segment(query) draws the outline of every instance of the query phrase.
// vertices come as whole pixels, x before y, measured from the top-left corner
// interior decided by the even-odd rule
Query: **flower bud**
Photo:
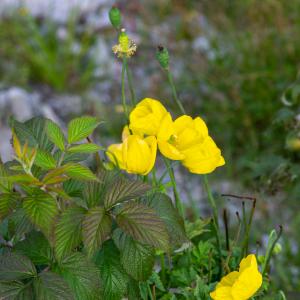
[[[162,46],[158,46],[158,49],[156,53],[156,57],[162,68],[167,69],[169,66],[169,54],[167,48],[166,48]]]
[[[120,11],[117,7],[113,6],[110,10],[109,13],[109,17],[110,21],[114,28],[118,29],[120,27],[121,23],[121,15]]]
[[[273,251],[275,255],[277,255],[281,253],[282,249],[282,245],[280,243],[276,243],[274,247],[274,250]]]

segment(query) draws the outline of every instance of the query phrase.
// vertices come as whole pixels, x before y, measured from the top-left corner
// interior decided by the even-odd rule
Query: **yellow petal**
[[[193,128],[193,126],[194,126],[192,117],[191,117],[187,115],[183,115],[179,117],[174,121],[174,125],[176,132],[178,135],[182,133],[182,131],[186,129],[187,128]]]
[[[154,136],[150,136],[146,138],[145,137],[145,141],[148,145],[150,149],[150,156],[148,160],[148,166],[146,170],[143,174],[143,175],[147,175],[152,169],[154,165],[156,160],[157,148],[157,140]]]
[[[106,153],[111,162],[113,163],[121,169],[124,169],[123,154],[122,155],[123,144],[112,144],[107,148],[107,152]]]
[[[195,129],[199,132],[198,133],[202,138],[203,139],[207,137],[208,135],[208,129],[206,124],[203,119],[199,118],[201,117],[196,117],[194,120]]]
[[[231,272],[222,278],[219,284],[221,286],[233,286],[233,285],[239,276],[239,272],[235,271]]]
[[[160,125],[158,132],[157,137],[158,140],[167,141],[169,140],[171,136],[175,134],[174,124],[170,113],[167,113],[163,118]]]
[[[198,144],[184,151],[182,151],[185,156],[185,158],[182,162],[184,166],[188,168],[190,172],[198,174],[205,174],[210,173],[216,169],[216,168],[225,164],[224,158],[221,156],[221,152],[214,142],[211,137],[207,137],[203,144]]]
[[[126,126],[124,126],[122,133],[122,141],[123,141],[131,134],[129,128],[127,124]]]
[[[125,168],[128,173],[132,173],[144,175],[148,172],[153,159],[153,154],[147,142],[139,136],[135,135],[131,135],[124,141],[123,146],[123,159],[125,166]]]
[[[181,160],[185,158],[184,154],[183,154],[174,146],[168,142],[166,141],[160,141],[159,139],[158,144],[158,146],[161,153],[166,157],[173,160]]]
[[[258,290],[261,287],[262,283],[262,276],[257,269],[256,269],[252,267],[245,269],[240,275],[232,287],[232,293],[231,291],[234,300],[245,300],[251,298]]]
[[[217,287],[215,291],[209,294],[213,300],[236,300],[232,297],[231,293],[231,289],[230,287],[226,287],[222,286],[223,287]],[[241,298],[240,300],[242,300]]]
[[[191,128],[185,128],[181,133],[177,135],[177,144],[179,149],[183,150],[187,149],[196,145],[196,144],[203,143],[203,139],[199,139],[198,133],[195,129]]]
[[[143,134],[156,136],[158,132],[162,120],[167,112],[164,106],[157,100],[149,98],[145,98],[134,108],[130,115],[130,129],[135,131],[142,132]]]
[[[246,269],[250,267],[255,268],[253,269],[257,269],[258,268],[257,263],[256,256],[253,254],[248,255],[245,259],[244,257],[240,263],[239,268],[239,272],[243,272]]]

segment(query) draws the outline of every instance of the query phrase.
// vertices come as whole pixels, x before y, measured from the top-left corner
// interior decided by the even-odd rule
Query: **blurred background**
[[[94,115],[105,121],[96,138],[104,145],[119,141],[124,120],[120,103],[120,78],[121,64],[110,49],[117,41],[116,33],[109,23],[108,12],[112,4],[117,4],[123,14],[123,23],[128,33],[138,46],[137,54],[129,61],[138,98],[150,97],[159,99],[173,111],[175,117],[179,113],[172,103],[170,90],[166,82],[166,78],[155,58],[156,46],[161,44],[167,47],[171,56],[170,63],[180,98],[190,115],[200,115],[205,119],[212,135],[224,153],[227,165],[210,175],[215,192],[256,197],[258,201],[252,233],[253,249],[256,244],[263,246],[271,229],[283,224],[284,232],[281,240],[282,252],[276,256],[272,273],[275,289],[281,288],[285,291],[300,291],[300,256],[299,252],[300,236],[300,82],[298,78],[300,50],[300,0],[188,0],[184,1],[158,0],[147,1],[71,0],[67,1],[53,0],[0,0],[0,154],[4,162],[11,157],[9,120],[11,116],[22,121],[38,115],[50,118],[63,126],[73,117],[85,114]],[[190,219],[209,214],[198,176],[189,176],[186,171],[178,168],[176,175],[181,185],[182,197],[185,199]],[[234,224],[235,210],[240,209],[241,201],[219,196],[217,200],[220,213],[225,206],[230,211],[230,222]]]

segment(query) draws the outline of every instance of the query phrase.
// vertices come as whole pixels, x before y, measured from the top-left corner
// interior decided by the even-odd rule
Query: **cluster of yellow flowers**
[[[107,154],[110,160],[120,168],[125,170],[129,173],[145,175],[151,171],[155,163],[157,150],[157,146],[162,154],[166,157],[172,160],[180,160],[182,163],[190,172],[198,174],[206,174],[225,164],[225,162],[220,150],[208,133],[208,129],[204,121],[199,117],[193,118],[187,115],[183,115],[173,121],[171,115],[159,101],[149,98],[144,98],[132,111],[129,118],[130,124],[124,128],[122,136],[122,143],[110,145],[107,150]]]
[[[257,263],[255,255],[251,254],[244,258],[241,262],[239,267],[239,271],[235,271],[230,273],[224,277],[222,279],[217,285],[215,290],[210,295],[213,300],[246,300],[250,298],[255,294],[262,284],[262,276],[258,269]]]

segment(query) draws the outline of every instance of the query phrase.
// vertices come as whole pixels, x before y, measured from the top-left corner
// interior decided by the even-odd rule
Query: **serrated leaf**
[[[101,271],[100,275],[103,286],[103,299],[112,300],[118,300],[122,299],[122,296],[126,293],[127,285],[129,279],[127,275],[120,264],[120,253],[114,244],[111,240],[104,243],[101,250],[96,257],[96,263]]]
[[[15,245],[15,250],[16,252],[28,257],[35,265],[46,265],[50,263],[52,258],[52,253],[51,248],[49,243],[45,237],[41,232],[33,231],[31,231],[26,237],[25,239],[19,242]]]
[[[104,196],[117,175],[117,173],[115,172],[110,172],[102,170],[96,174],[97,178],[98,178],[97,183],[96,181],[90,182],[86,182],[85,185],[83,192],[83,197],[88,207],[93,207],[98,205],[101,204],[103,205],[103,200]]]
[[[100,272],[96,266],[91,262],[82,254],[77,252],[69,256],[64,258],[60,263],[59,267],[57,271],[67,281],[73,292],[75,296],[75,299],[80,300],[84,299],[87,300],[96,300],[100,292],[101,285],[100,284]]]
[[[63,188],[66,193],[70,196],[74,198],[78,197],[81,198],[83,193],[83,190],[85,186],[85,184],[84,182],[72,179],[69,179],[63,183]],[[94,182],[87,182],[87,184],[92,183]]]
[[[112,220],[110,216],[106,214],[106,211],[101,207],[95,207],[90,209],[89,210],[84,219],[82,228],[83,238],[84,244],[87,249],[88,255],[91,256],[99,249],[110,233],[112,225]]]
[[[60,217],[56,225],[55,230],[55,246],[56,256],[59,258],[68,254],[76,247],[78,246],[82,239],[81,231],[82,229],[82,222],[84,218],[86,210],[81,207],[70,207],[65,210]]]
[[[84,117],[77,118],[72,120],[68,125],[68,143],[71,144],[79,141],[89,136],[99,124],[100,124],[96,118],[87,116],[82,116]]]
[[[165,291],[165,287],[164,287],[159,275],[158,274],[157,272],[152,272],[152,274],[149,280],[148,281],[149,283],[154,284],[155,284],[156,288],[157,288],[162,291]]]
[[[0,281],[7,281],[20,280],[36,276],[36,270],[32,262],[25,256],[19,254],[13,253],[8,253],[0,255]]]
[[[48,137],[60,150],[64,151],[65,149],[65,138],[63,133],[60,127],[54,122],[50,120],[47,120],[46,126],[46,130]]]
[[[153,247],[148,245],[144,245],[134,240],[130,236],[123,232],[119,229],[114,231],[113,239],[118,246],[119,244],[121,263],[125,271],[134,279],[138,281],[145,281],[151,276],[154,265],[155,259],[155,252]]]
[[[7,216],[9,213],[13,211],[13,210],[16,206],[18,201],[21,197],[18,193],[3,193],[5,194],[0,194],[0,220]]]
[[[53,169],[55,168],[57,163],[53,156],[49,153],[46,152],[42,150],[37,150],[34,163],[38,166],[46,170]]]
[[[127,286],[127,294],[128,300],[140,300],[141,298],[140,292],[139,283],[132,279],[130,279]]]
[[[89,144],[82,144],[71,146],[68,150],[69,153],[93,153],[97,152],[101,150],[105,150],[106,149],[102,147],[92,143],[87,143]]]
[[[21,207],[19,208],[17,208],[16,211],[14,211],[10,217],[10,219],[11,219],[15,229],[15,235],[16,239],[20,238],[25,234],[29,232],[33,229],[33,226],[30,220],[27,216],[24,209]]]
[[[40,190],[36,190],[35,194],[25,197],[23,203],[23,207],[27,216],[32,222],[34,224],[39,228],[47,235],[50,233],[51,227],[56,216],[58,212],[57,204],[54,198],[50,195]]]
[[[18,281],[14,281],[12,282],[0,282],[0,299],[6,299],[4,300],[13,299],[18,299],[17,296],[20,295],[20,294],[25,287],[24,283]]]
[[[38,277],[34,281],[34,287],[36,299],[43,300],[73,300],[75,299],[71,290],[67,282],[60,276],[52,272],[49,271],[40,273]]]
[[[6,192],[6,193],[11,191],[13,186],[12,181],[11,183],[8,179],[7,181],[7,177],[9,174],[4,164],[2,162],[0,157],[0,192]]]
[[[174,206],[171,199],[166,194],[160,193],[155,193],[152,195],[145,198],[140,202],[154,209],[158,216],[162,219],[165,224],[170,237],[170,241],[171,241],[174,247],[182,246],[183,243],[188,241],[188,239],[185,232],[184,221],[180,215],[179,215],[177,210]]]
[[[64,168],[65,166],[65,174],[74,179],[83,180],[97,180],[97,178],[90,169],[84,166],[77,163],[69,163],[63,166]]]
[[[39,117],[35,117],[23,123],[13,120],[12,126],[14,129],[14,131],[22,144],[23,144],[27,141],[29,146],[33,148],[37,148],[47,151],[45,152],[50,152],[53,148],[53,144],[49,139],[46,132],[46,125],[47,119]]]
[[[42,184],[38,179],[29,174],[25,174],[21,173],[22,174],[17,174],[8,176],[7,179],[9,182],[13,183],[26,184],[38,186],[41,186]]]
[[[111,185],[109,189],[105,195],[104,202],[105,207],[108,209],[115,205],[116,203],[120,203],[124,201],[130,200],[144,195],[147,191],[151,190],[151,186],[140,181],[131,181],[121,178],[120,178],[111,184]]]
[[[117,223],[122,230],[126,233],[130,235],[134,239],[157,248],[167,251],[169,250],[169,237],[164,222],[159,218],[154,209],[151,208],[139,203],[129,202],[124,204],[117,214],[116,219]]]

